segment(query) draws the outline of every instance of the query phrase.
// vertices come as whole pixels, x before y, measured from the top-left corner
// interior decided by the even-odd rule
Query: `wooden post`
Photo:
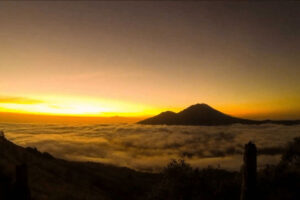
[[[241,196],[240,200],[255,200],[256,198],[256,187],[257,167],[257,151],[256,146],[254,143],[250,142],[249,143],[245,145],[244,159],[244,163],[242,167],[242,181]]]
[[[1,140],[5,139],[5,135],[3,131],[1,129],[0,131],[0,139],[3,139]]]

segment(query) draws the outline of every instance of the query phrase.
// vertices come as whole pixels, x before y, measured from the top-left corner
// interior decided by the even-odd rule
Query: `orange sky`
[[[259,4],[248,2],[211,2],[80,2],[0,2],[0,112],[82,116],[103,116],[144,117],[154,115],[166,110],[178,111],[192,104],[199,103],[206,103],[223,112],[236,116],[257,119],[269,118],[274,119],[293,119],[300,118],[300,59],[298,55],[300,51],[299,4],[291,2],[263,2]]]

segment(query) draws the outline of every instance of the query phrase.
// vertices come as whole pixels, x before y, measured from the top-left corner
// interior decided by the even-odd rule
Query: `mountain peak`
[[[183,110],[178,113],[170,112],[171,111],[164,112],[158,115],[144,120],[139,122],[139,123],[144,124],[153,124],[186,125],[223,125],[237,123],[244,122],[244,120],[232,117],[221,112],[204,103],[198,103],[193,105],[192,105]]]
[[[212,113],[221,113],[210,106],[206,104],[203,103],[199,104],[200,103],[196,104],[190,106],[178,113],[179,115],[183,114],[194,115],[199,115],[199,113],[207,113],[205,114]]]
[[[207,104],[203,103],[198,103],[193,105],[192,105],[185,109],[185,110],[190,109],[214,109],[212,107]]]
[[[211,107],[207,104],[203,103],[199,103],[195,104],[190,106],[190,107],[194,106],[205,107]]]

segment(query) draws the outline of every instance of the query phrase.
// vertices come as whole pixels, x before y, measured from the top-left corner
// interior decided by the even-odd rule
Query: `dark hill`
[[[0,200],[13,199],[21,200],[26,198],[9,197],[17,193],[14,189],[15,182],[18,173],[17,168],[25,164],[28,171],[23,177],[28,177],[28,184],[31,195],[31,199],[50,199],[56,200],[61,199],[80,200],[84,199],[97,200],[101,199],[106,200],[111,200],[115,199],[120,200],[125,200],[144,199],[140,197],[145,195],[146,189],[151,187],[157,175],[140,172],[123,167],[118,167],[110,165],[98,163],[68,161],[52,157],[49,153],[41,153],[35,148],[17,146],[13,143],[7,140],[4,136],[0,134]]]
[[[206,104],[195,104],[185,109],[178,113],[170,112],[171,111],[164,112],[156,116],[137,122],[140,124],[146,124],[157,125],[161,124],[172,125],[228,125],[237,123],[246,124],[254,124],[271,123],[282,124],[287,125],[300,124],[300,120],[289,120],[283,121],[285,120],[278,121],[268,120],[260,121],[244,119],[239,118],[230,116],[219,111],[213,108]]]

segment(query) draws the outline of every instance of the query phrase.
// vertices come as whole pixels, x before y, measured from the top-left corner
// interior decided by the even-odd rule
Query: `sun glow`
[[[105,117],[118,116],[127,117],[144,116],[148,116],[156,114],[161,111],[150,106],[140,104],[117,101],[113,100],[103,99],[94,99],[83,97],[59,96],[31,96],[30,99],[36,100],[36,103],[23,103],[12,101],[0,102],[0,111],[3,112],[28,113],[34,114],[57,115],[80,116],[98,116]]]
[[[150,105],[124,101],[109,99],[92,97],[57,95],[49,95],[45,94],[41,95],[22,95],[20,96],[0,96],[0,112],[11,113],[30,114],[41,115],[64,116],[100,117],[112,117],[116,116],[123,117],[135,117],[142,118],[156,115],[164,111],[171,110],[169,111],[178,112],[192,104],[192,103],[185,105],[174,107],[169,107],[160,105]],[[268,118],[277,119],[288,118],[297,119],[299,114],[300,110],[297,105],[293,105],[283,100],[274,102],[267,102],[263,101],[259,103],[230,104],[224,105],[216,103],[210,105],[224,113],[237,117],[253,119],[264,119]],[[293,108],[297,108],[299,109],[291,109]]]

